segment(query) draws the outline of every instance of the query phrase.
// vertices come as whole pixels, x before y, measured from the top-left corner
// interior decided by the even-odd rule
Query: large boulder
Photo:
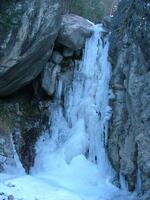
[[[14,0],[10,1],[6,1],[2,0],[0,7],[0,96],[6,96],[12,93],[28,83],[37,77],[42,70],[51,55],[52,49],[60,27],[60,21],[61,23],[59,4],[57,0],[30,0],[18,1]]]
[[[62,18],[61,29],[60,29],[57,42],[73,50],[75,50],[80,49],[84,47],[86,38],[90,37],[91,36],[93,32],[92,27],[93,26],[92,23],[85,19],[79,16],[72,14],[65,14],[67,15],[63,15]]]

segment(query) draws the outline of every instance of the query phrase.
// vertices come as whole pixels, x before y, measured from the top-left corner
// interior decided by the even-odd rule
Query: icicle
[[[141,174],[139,166],[137,169],[136,182],[136,191],[138,194],[141,190]]]
[[[122,174],[121,176],[121,172],[119,176],[121,188],[122,189],[125,191],[128,191],[128,186],[127,181],[126,181],[124,176]]]

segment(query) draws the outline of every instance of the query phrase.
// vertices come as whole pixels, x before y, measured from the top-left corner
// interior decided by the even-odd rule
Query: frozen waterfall
[[[112,170],[107,158],[105,147],[107,144],[108,121],[111,115],[111,109],[109,106],[109,98],[110,94],[109,87],[109,82],[111,74],[111,67],[107,59],[109,45],[107,36],[103,37],[105,31],[101,25],[93,25],[94,33],[92,37],[87,40],[83,56],[82,61],[76,61],[76,63],[71,80],[68,80],[65,75],[60,74],[56,85],[55,101],[49,107],[49,129],[43,133],[36,145],[36,152],[37,154],[34,167],[33,167],[31,175],[12,180],[12,183],[18,185],[18,188],[13,188],[12,193],[19,198],[22,197],[29,200],[33,200],[37,199],[42,200],[126,200],[131,199],[130,195],[111,184],[110,180],[113,176]]]
[[[109,45],[107,40],[102,41],[101,37],[104,31],[101,25],[99,25],[94,27],[95,31],[92,37],[87,40],[85,49],[83,59],[80,63],[77,62],[74,70],[72,83],[67,85],[61,76],[58,81],[56,92],[55,105],[50,106],[50,130],[42,136],[37,148],[38,154],[36,166],[43,166],[43,170],[49,170],[50,165],[56,166],[55,162],[59,162],[55,157],[61,157],[65,162],[69,163],[77,156],[85,156],[89,160],[98,165],[99,171],[103,177],[108,177],[109,166],[107,160],[104,146],[107,141],[107,135],[108,123],[111,113],[111,109],[108,104],[109,98],[109,84],[111,69],[109,62],[107,60],[108,47]],[[49,154],[49,158],[44,156]],[[63,106],[62,103],[62,97],[63,99]]]

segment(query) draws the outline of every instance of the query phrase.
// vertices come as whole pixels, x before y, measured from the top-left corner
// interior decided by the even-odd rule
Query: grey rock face
[[[74,51],[68,48],[64,48],[63,51],[63,56],[67,58],[68,57],[72,57],[74,53]]]
[[[53,64],[55,63],[48,63],[45,68],[43,73],[42,82],[42,88],[46,91],[49,96],[52,96],[54,94],[56,81],[57,74],[60,72],[60,66],[58,65]]]
[[[55,51],[54,51],[52,55],[52,61],[56,64],[60,64],[63,59],[63,57],[59,52]]]
[[[12,127],[11,123],[13,120],[13,116],[9,110],[11,109],[10,105],[6,104],[3,104],[0,100],[0,173],[6,170],[7,164],[15,165],[15,162],[13,162],[14,158],[14,151],[12,141]],[[11,117],[11,121],[10,119]]]
[[[150,1],[134,0],[124,0],[120,2],[118,10],[112,20],[111,28],[112,34],[110,40],[110,50],[109,54],[113,69],[113,73],[111,83],[112,88],[115,98],[110,102],[113,110],[113,114],[111,119],[108,143],[108,154],[114,168],[124,176],[128,184],[130,190],[135,190],[137,184],[137,180],[140,180],[141,184],[138,190],[139,193],[144,194],[145,198],[150,190],[150,123],[150,62],[149,58],[150,52]],[[138,174],[138,169],[140,173]]]
[[[26,0],[24,1],[10,1],[8,4],[6,1],[1,3],[0,10],[0,14],[2,11],[2,15],[0,15],[0,66],[0,96],[4,96],[8,95],[12,93],[23,86],[27,84],[32,80],[42,71],[43,67],[46,63],[50,57],[54,42],[57,36],[60,25],[60,19],[59,6],[58,1],[54,0]]]
[[[111,27],[111,23],[112,17],[111,16],[108,16],[104,17],[104,18],[102,22],[105,28],[110,28]]]
[[[67,15],[63,15],[62,18],[61,28],[59,33],[57,42],[71,49],[75,50],[80,49],[84,47],[86,38],[90,37],[93,31],[92,30],[92,24],[87,20],[79,16],[71,14],[65,14]]]
[[[14,200],[14,196],[13,195],[9,195],[8,198],[8,200]]]

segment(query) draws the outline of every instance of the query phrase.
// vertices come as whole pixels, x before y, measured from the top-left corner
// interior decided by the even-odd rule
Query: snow
[[[70,163],[70,164],[63,162],[58,166],[54,168],[49,171],[36,173],[32,175],[27,175],[13,179],[5,181],[2,183],[0,183],[0,193],[3,192],[8,195],[13,194],[16,200],[22,199],[23,200],[36,200],[34,199],[41,200],[109,200],[114,199],[127,200],[129,195],[125,192],[121,191],[121,195],[119,189],[115,187],[105,180],[101,180],[99,175],[99,171],[96,165],[86,159],[84,155],[79,155],[74,157]],[[116,194],[120,195],[117,199]]]
[[[56,89],[55,104],[49,107],[49,120],[50,128],[42,134],[36,145],[36,155],[35,164],[31,171],[31,175],[24,175],[17,177],[17,175],[21,169],[14,173],[15,177],[16,178],[8,177],[4,180],[4,175],[1,175],[0,191],[8,195],[13,194],[16,200],[90,200],[131,200],[133,195],[129,194],[127,191],[121,190],[111,184],[110,180],[113,179],[114,173],[108,160],[105,150],[105,146],[107,143],[107,133],[108,121],[111,115],[111,109],[108,104],[110,92],[109,89],[109,83],[111,72],[111,67],[107,60],[108,51],[109,45],[108,41],[102,41],[101,34],[104,31],[101,25],[95,26],[94,27],[95,32],[91,38],[87,40],[84,54],[82,62],[77,62],[72,83],[66,86],[60,74]],[[63,94],[64,99],[63,106],[61,103],[61,98]],[[0,195],[3,200],[4,196]]]

